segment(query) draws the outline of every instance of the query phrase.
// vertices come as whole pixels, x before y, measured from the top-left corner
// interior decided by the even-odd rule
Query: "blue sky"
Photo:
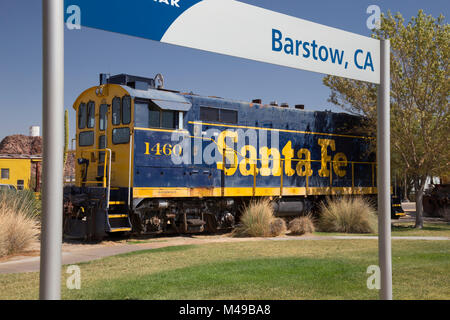
[[[327,102],[330,90],[321,83],[324,75],[225,56],[87,28],[79,30],[65,30],[65,108],[70,111],[71,137],[74,133],[75,114],[72,108],[73,101],[86,88],[97,85],[99,73],[125,73],[153,77],[159,72],[165,76],[166,88],[245,101],[260,98],[266,103],[271,101],[286,102],[290,104],[305,104],[306,109],[342,111]],[[42,111],[42,15],[40,0],[0,0],[0,108],[1,112],[0,139],[11,134],[27,134],[30,125],[41,125]],[[241,0],[243,2],[359,34],[370,36],[366,23],[368,16],[366,10],[369,5],[376,4],[384,11],[401,12],[407,21],[421,9],[434,16],[444,14],[447,18],[450,6],[448,0],[410,0],[406,1],[394,0],[388,1],[366,0],[323,0],[311,1],[289,0]]]

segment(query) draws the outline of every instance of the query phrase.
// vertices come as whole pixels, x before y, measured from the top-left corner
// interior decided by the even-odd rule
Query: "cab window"
[[[152,102],[135,102],[135,126],[143,128],[156,128],[175,129],[177,128],[178,112],[169,110],[164,110],[160,109],[157,105]]]
[[[120,125],[121,121],[121,100],[119,97],[115,97],[112,102],[112,124],[115,125]]]
[[[131,97],[129,96],[125,96],[122,100],[122,122],[124,125],[129,124],[130,124],[131,120]]]
[[[161,123],[160,114],[160,109],[157,107],[153,105],[150,105],[146,108],[148,108],[148,123],[146,127],[148,127],[159,128]]]
[[[87,127],[90,128],[94,128],[95,126],[95,103],[91,101],[91,102],[88,103],[87,112]]]
[[[161,127],[164,128],[169,128],[169,129],[177,127],[175,125],[176,120],[175,117],[175,112],[173,111],[169,111],[165,110],[161,112]]]
[[[106,125],[107,115],[108,105],[104,104],[103,103],[100,107],[99,118],[99,129],[100,131],[104,131],[106,129]]]
[[[85,103],[81,103],[78,110],[78,128],[80,129],[84,129],[86,128],[87,112],[86,104]]]
[[[130,128],[128,127],[124,127],[126,128],[117,128],[113,129],[112,136],[112,140],[113,144],[125,144],[129,142],[130,136]]]
[[[94,144],[94,132],[92,131],[84,131],[86,132],[81,132],[79,135],[79,145],[80,147],[91,146]]]

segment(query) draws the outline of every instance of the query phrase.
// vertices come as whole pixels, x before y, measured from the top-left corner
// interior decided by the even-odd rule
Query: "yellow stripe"
[[[111,219],[116,218],[125,218],[129,216],[126,214],[117,214],[115,215],[109,215],[107,216]]]
[[[222,188],[157,188],[141,188],[133,188],[133,198],[173,198],[184,197],[188,198],[193,197],[233,197],[246,197],[253,196],[255,191],[255,196],[295,196],[318,195],[348,195],[355,194],[359,195],[366,194],[377,194],[377,188],[369,187],[356,187],[352,189],[351,187],[335,187],[331,188],[327,187],[283,187],[281,195],[280,192],[280,187],[267,188],[259,187],[255,188],[251,187],[243,188],[232,188],[230,187],[224,188],[224,193],[222,196]]]
[[[111,229],[110,233],[111,232],[120,232],[131,231],[131,228],[118,228],[116,229]]]
[[[242,128],[259,130],[274,131],[293,133],[310,134],[314,135],[335,136],[352,138],[371,139],[375,139],[374,137],[346,135],[340,134],[323,133],[304,131],[300,131],[284,129],[262,128],[263,127],[241,126],[234,125],[218,124],[202,122],[189,121],[188,123],[190,124],[194,124],[205,125],[222,127],[237,128]]]
[[[147,128],[136,127],[133,129],[143,131],[151,131],[162,132],[166,132],[170,133],[177,132],[189,133],[188,131],[184,130],[175,130],[165,129]]]
[[[109,204],[112,205],[124,205],[125,203],[125,201],[110,201]]]

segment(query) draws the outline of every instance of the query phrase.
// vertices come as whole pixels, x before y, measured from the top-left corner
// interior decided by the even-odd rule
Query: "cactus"
[[[68,155],[69,136],[69,119],[68,110],[65,110],[64,121],[64,130],[65,128],[64,135],[64,169],[66,164]]]

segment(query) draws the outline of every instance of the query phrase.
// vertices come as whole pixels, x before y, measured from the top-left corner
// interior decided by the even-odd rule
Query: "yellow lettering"
[[[182,146],[179,144],[178,144],[174,146],[173,149],[174,154],[176,154],[180,156],[182,155],[183,151]],[[177,149],[178,148],[180,149]]]
[[[296,171],[292,169],[291,161],[294,156],[294,151],[292,148],[292,143],[293,142],[289,141],[288,142],[285,146],[282,151],[282,153],[285,158],[285,174],[288,176],[293,176],[295,172]]]
[[[172,154],[172,146],[169,144],[165,144],[163,147],[163,151],[164,155],[169,156]]]
[[[146,150],[145,155],[150,155],[150,144],[149,143],[145,143],[146,147]]]
[[[224,167],[224,162],[217,162],[217,169],[225,171],[225,175],[230,175],[228,176],[234,175],[237,169],[237,161],[238,163],[237,155],[234,149],[229,147],[225,142],[226,137],[232,138],[233,143],[238,143],[238,136],[237,132],[229,131],[227,130],[220,133],[217,139],[217,145],[219,152],[223,155],[227,163],[232,165],[228,168]]]
[[[296,167],[296,171],[299,177],[300,176],[308,176],[308,177],[312,176],[313,172],[311,168],[311,152],[307,149],[300,149],[297,154],[297,155],[300,160],[297,165]]]
[[[330,147],[332,151],[335,151],[335,140],[327,139],[318,139],[318,143],[321,147],[321,168],[318,173],[320,177],[329,177],[330,173],[329,169],[327,167],[327,163],[331,161],[331,156],[328,155],[328,147]]]
[[[153,151],[157,156],[161,155],[161,152],[160,143],[158,143],[150,150]]]
[[[341,169],[341,167],[346,167],[348,163],[348,161],[346,155],[343,153],[338,153],[334,156],[333,163],[333,168],[335,173],[340,177],[344,177],[346,174],[346,170]]]
[[[247,176],[251,175],[258,174],[258,169],[256,168],[257,158],[257,153],[256,148],[250,145],[247,145],[242,147],[240,152],[243,157],[244,155],[244,159],[240,162],[239,166],[240,172],[243,176]],[[247,153],[249,153],[249,157],[247,157]]]
[[[261,176],[269,176],[271,175],[276,176],[280,176],[281,174],[280,161],[281,163],[281,156],[279,150],[275,148],[262,147],[260,150],[261,160],[262,168],[261,166],[260,172]],[[269,167],[269,157],[272,156],[272,161],[273,165],[271,170]]]

